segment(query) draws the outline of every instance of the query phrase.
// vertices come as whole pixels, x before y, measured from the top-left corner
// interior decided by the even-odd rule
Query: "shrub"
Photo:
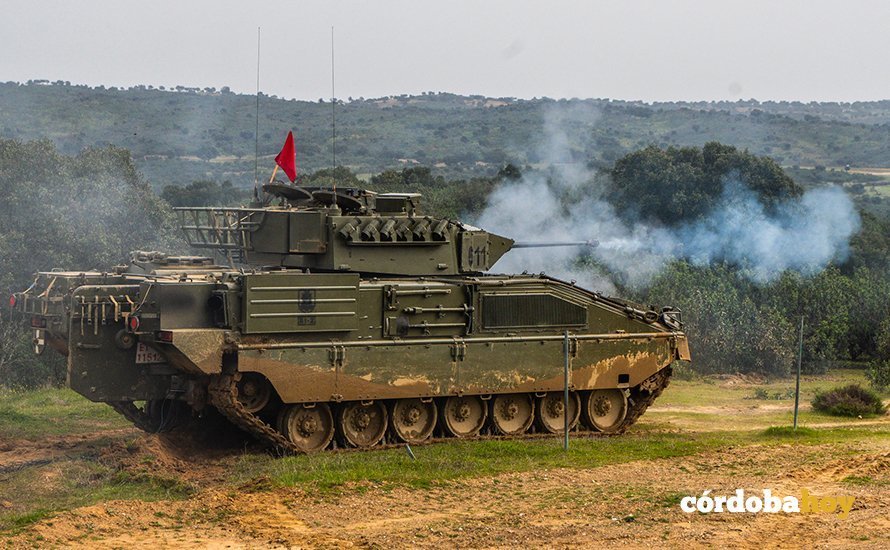
[[[853,417],[865,415],[881,414],[885,412],[881,399],[874,393],[856,384],[852,384],[817,394],[812,403],[815,410],[836,416],[848,416]]]
[[[63,357],[47,347],[42,355],[35,355],[32,342],[33,336],[32,330],[19,320],[11,320],[0,316],[0,388],[32,388],[64,385],[65,379],[66,365]]]
[[[756,388],[752,399],[763,400],[769,399],[769,391],[765,388]]]
[[[890,360],[884,359],[886,360],[876,360],[871,362],[866,372],[866,376],[874,389],[878,391],[883,391],[890,387]]]
[[[756,388],[753,395],[749,399],[762,400],[778,400],[793,399],[795,395],[795,391],[792,389],[770,393],[768,389],[760,387],[762,388]]]
[[[698,378],[697,372],[692,368],[691,363],[684,361],[675,361],[672,365],[672,378],[675,380],[692,381]]]

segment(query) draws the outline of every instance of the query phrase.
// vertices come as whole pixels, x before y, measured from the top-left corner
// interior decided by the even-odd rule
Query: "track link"
[[[629,398],[629,406],[627,414],[624,421],[620,427],[615,433],[615,435],[623,433],[635,423],[661,394],[669,384],[672,373],[672,369],[668,367],[658,372],[633,389]]]
[[[237,386],[238,376],[236,372],[212,376],[208,391],[210,403],[234,425],[261,441],[281,452],[300,455],[301,451],[296,446],[279,432],[256,415],[247,411],[238,400],[237,393]]]

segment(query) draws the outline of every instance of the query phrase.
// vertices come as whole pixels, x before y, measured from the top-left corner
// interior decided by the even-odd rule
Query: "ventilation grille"
[[[526,294],[524,295],[488,295],[482,297],[482,321],[484,328],[525,328],[579,326],[586,325],[587,321],[587,312],[586,308],[551,295],[545,294]]]

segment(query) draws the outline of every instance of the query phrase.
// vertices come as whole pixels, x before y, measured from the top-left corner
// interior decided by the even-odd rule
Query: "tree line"
[[[890,144],[886,138],[890,117],[890,102],[844,104],[783,102],[671,102],[650,104],[607,99],[491,98],[441,93],[349,100],[337,105],[337,159],[361,174],[413,166],[432,166],[451,179],[494,175],[503,164],[596,163],[606,166],[629,153],[654,143],[662,148],[716,140],[775,158],[784,166],[887,166]],[[259,95],[259,132],[256,136],[256,97],[219,90],[178,87],[167,91],[144,86],[122,89],[39,82],[27,85],[0,82],[0,136],[28,141],[50,135],[61,152],[74,155],[85,147],[110,143],[131,150],[137,166],[156,188],[205,179],[236,182],[253,180],[255,139],[262,159],[272,159],[288,130],[295,130],[300,171],[312,172],[332,165],[331,104]],[[555,117],[566,119],[562,129],[572,146],[559,158],[550,158],[548,121]]]

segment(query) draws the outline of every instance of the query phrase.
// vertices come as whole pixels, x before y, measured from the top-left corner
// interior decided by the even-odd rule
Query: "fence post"
[[[797,366],[795,396],[793,422],[793,429],[796,430],[798,423],[798,414],[800,390],[801,365],[802,361],[803,339],[804,316],[802,316],[801,319],[799,341],[799,349]]]
[[[567,451],[569,447],[569,364],[570,360],[569,341],[569,334],[568,330],[565,330],[564,335],[564,437],[563,446],[565,451]]]

